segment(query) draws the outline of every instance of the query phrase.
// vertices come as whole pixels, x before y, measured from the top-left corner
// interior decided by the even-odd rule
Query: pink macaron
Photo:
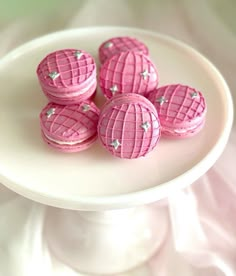
[[[157,112],[152,103],[144,97],[140,95],[131,93],[117,95],[105,104],[100,113],[98,125],[98,136],[103,146],[113,155],[120,158],[132,159],[144,156],[154,149],[158,142],[160,135],[160,125]]]
[[[135,93],[145,95],[156,88],[158,84],[158,73],[156,68],[150,58],[138,52],[122,52],[118,54],[113,56],[105,62],[101,68],[99,77],[99,81],[100,87],[106,98],[109,99],[116,94],[131,93]]]
[[[183,138],[192,136],[198,133],[204,126],[207,108],[205,99],[201,92],[193,88],[186,85],[177,84],[173,85],[169,85],[161,87],[148,94],[148,99],[154,104],[157,110],[160,119],[162,134],[163,136],[179,138]]]
[[[96,141],[97,137],[97,127],[99,115],[99,110],[93,102],[89,101],[84,101],[79,104],[63,106],[55,103],[50,103],[44,108],[40,114],[40,121],[42,136],[45,142],[52,147],[64,152],[77,152],[82,151],[88,148]]]
[[[111,38],[100,45],[99,50],[99,59],[101,63],[103,63],[112,56],[121,52],[131,51],[135,51],[140,52],[148,56],[149,52],[149,51],[146,45],[140,41],[135,38],[129,37],[113,37],[115,38]]]
[[[46,56],[40,63],[37,68],[37,73],[40,84],[43,91],[49,100],[49,101],[60,104],[65,105],[76,104],[85,100],[89,99],[95,92],[97,84],[96,77],[96,66],[94,58],[88,53],[83,50],[69,49],[62,50],[56,51]]]

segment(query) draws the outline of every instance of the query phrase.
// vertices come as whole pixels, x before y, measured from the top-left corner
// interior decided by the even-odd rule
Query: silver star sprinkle
[[[150,77],[150,72],[149,74],[148,70],[145,69],[144,71],[139,74],[144,78],[142,79],[146,80],[149,75]]]
[[[199,94],[196,92],[194,92],[190,94],[191,98],[194,99],[199,97]]]
[[[117,150],[120,145],[121,147],[121,144],[118,139],[115,139],[115,141],[114,139],[110,145],[114,147],[115,150]]]
[[[48,119],[49,117],[50,119],[51,115],[55,114],[55,108],[50,108],[46,113]]]
[[[110,90],[113,95],[118,91],[118,89],[117,85],[113,85],[110,89]]]
[[[90,110],[90,105],[86,104],[85,103],[82,107],[83,112],[86,112]]]
[[[74,56],[78,59],[80,59],[83,55],[84,54],[80,51],[76,51],[74,54]]]
[[[144,132],[146,133],[150,127],[151,126],[149,122],[145,122],[139,127],[143,128]]]
[[[109,48],[113,46],[113,43],[109,41],[104,44],[104,48]]]
[[[60,74],[58,72],[54,71],[52,72],[51,72],[47,75],[53,80],[54,80],[60,76]]]
[[[157,97],[156,102],[157,102],[161,105],[162,105],[167,102],[169,102],[164,98],[166,97],[162,96],[158,98]]]

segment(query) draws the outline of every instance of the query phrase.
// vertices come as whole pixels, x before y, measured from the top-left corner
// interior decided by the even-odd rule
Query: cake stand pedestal
[[[165,207],[148,206],[118,210],[98,212],[89,212],[71,211],[60,209],[52,209],[48,211],[45,231],[49,248],[54,256],[76,270],[88,274],[107,275],[120,273],[134,268],[143,263],[156,253],[163,243],[168,232],[168,214]]]
[[[14,50],[0,60],[0,81],[1,85],[0,104],[0,182],[21,195],[41,203],[57,207],[49,210],[45,231],[50,249],[59,259],[81,272],[104,275],[129,270],[150,258],[160,247],[168,232],[168,214],[163,206],[157,207],[149,204],[167,197],[178,189],[186,187],[195,181],[211,167],[221,154],[228,140],[233,120],[233,107],[231,95],[228,86],[219,72],[207,59],[190,47],[169,37],[142,30],[116,27],[95,27],[58,32],[36,39]],[[153,61],[156,65],[160,75],[160,85],[178,83],[187,84],[202,91],[206,99],[208,110],[204,129],[192,139],[176,140],[161,139],[159,145],[147,157],[134,160],[123,160],[113,157],[98,143],[86,151],[76,154],[63,154],[48,147],[41,139],[38,115],[47,102],[39,86],[35,72],[37,65],[49,52],[64,48],[85,49],[96,57],[98,48],[101,43],[113,36],[130,36],[138,38],[148,46]],[[99,90],[94,102],[99,106],[105,101]]]

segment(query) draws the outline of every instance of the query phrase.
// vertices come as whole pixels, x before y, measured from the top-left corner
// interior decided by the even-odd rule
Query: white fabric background
[[[180,39],[195,47],[209,58],[222,72],[230,86],[234,98],[236,86],[235,78],[236,60],[236,25],[234,20],[230,17],[236,9],[236,4],[234,0],[217,1],[171,0],[163,1],[147,0],[143,1],[107,0],[88,0],[75,2],[70,6],[68,1],[57,8],[55,13],[19,19],[7,24],[0,24],[0,57],[18,45],[35,37],[55,30],[94,25],[116,25],[140,27],[168,34]],[[208,173],[186,190],[180,191],[170,197],[167,209],[169,214],[172,227],[171,234],[160,252],[149,262],[135,271],[123,275],[147,276],[154,275],[168,276],[177,275],[185,276],[197,275],[208,276],[223,275],[230,276],[236,275],[236,223],[235,219],[236,207],[236,177],[234,170],[236,151],[236,135],[234,129],[229,143],[222,157]],[[28,200],[10,191],[0,184],[0,276],[60,276],[77,276],[81,275],[54,258],[48,251],[43,231],[45,214],[49,207]]]

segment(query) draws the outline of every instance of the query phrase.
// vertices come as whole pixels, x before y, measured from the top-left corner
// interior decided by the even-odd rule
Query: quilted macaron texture
[[[118,95],[113,98],[107,103],[105,105],[100,114],[98,126],[98,135],[104,147],[115,156],[122,158],[131,159],[138,158],[145,155],[155,148],[160,136],[160,126],[157,113],[153,105],[146,99],[143,96],[134,94],[128,94],[124,95]]]
[[[64,105],[69,104],[73,104],[87,99],[91,97],[95,91],[97,83],[96,80],[96,65],[94,60],[92,56],[88,53],[82,50],[70,49],[66,49],[62,50],[56,51],[48,55],[42,60],[38,66],[37,71],[38,78],[43,91],[50,101],[60,104]]]
[[[148,95],[148,99],[153,103],[157,110],[162,128],[162,135],[179,138],[189,137],[194,135],[200,131],[204,125],[207,108],[205,99],[202,93],[194,88],[185,85],[177,84],[172,85],[167,85],[159,88],[153,91]]]
[[[128,93],[135,93],[145,95],[156,88],[158,84],[158,73],[156,67],[148,57],[138,52],[128,51],[130,52],[123,52],[119,54],[113,56],[104,63],[100,70],[99,81],[100,87],[106,98],[110,98],[117,94]]]
[[[91,146],[97,138],[97,127],[99,114],[99,110],[93,102],[85,101],[77,105],[72,105],[64,106],[53,103],[50,103],[45,106],[40,115],[40,121],[42,134],[43,138],[49,145],[62,151],[69,152],[75,152],[84,150]]]
[[[149,52],[149,51],[146,45],[142,42],[135,38],[129,37],[114,37],[102,43],[100,47],[99,48],[99,59],[101,63],[103,63],[112,56],[121,52],[131,51],[135,51],[140,52],[148,56]]]

